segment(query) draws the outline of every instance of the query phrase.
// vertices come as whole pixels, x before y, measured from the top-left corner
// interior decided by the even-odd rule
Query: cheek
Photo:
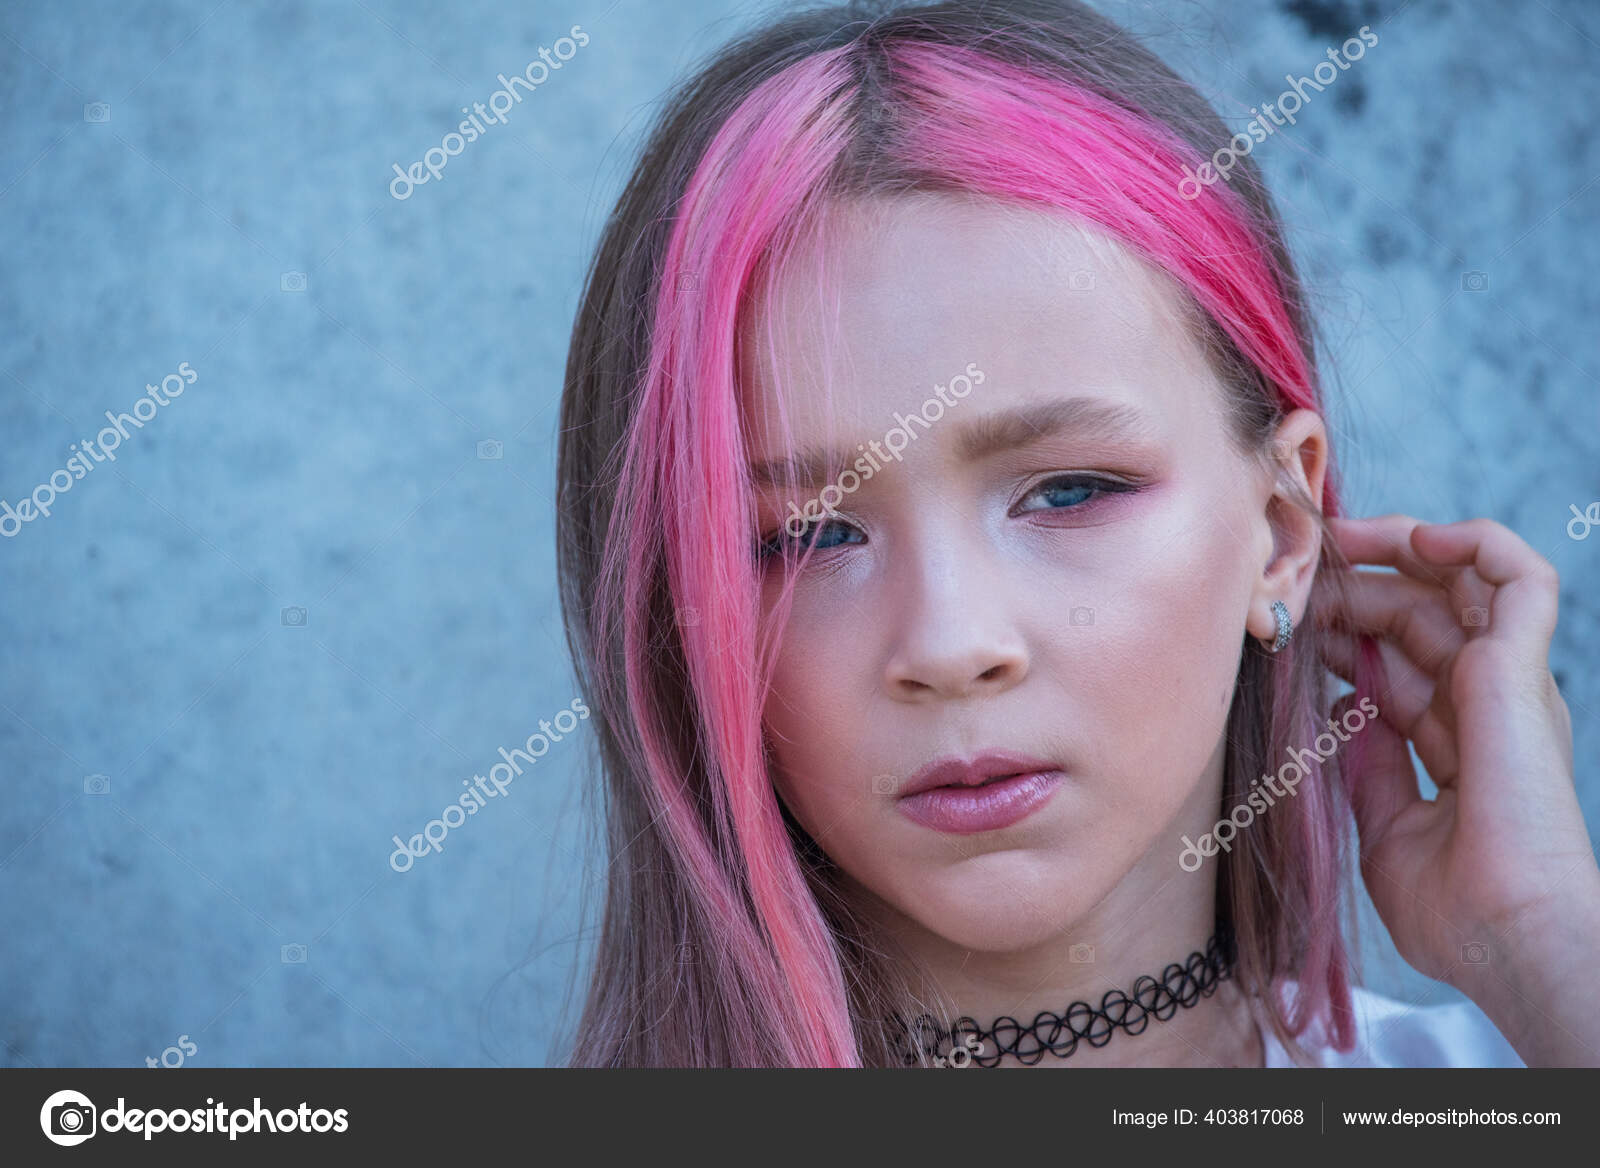
[[[873,694],[874,666],[883,645],[874,635],[881,631],[881,620],[873,616],[880,610],[860,572],[837,571],[821,564],[813,566],[793,590],[787,618],[781,636],[763,716],[770,729],[790,739],[781,758],[809,756],[813,765],[801,771],[798,762],[790,764],[796,773],[815,774],[817,762],[832,770],[866,732],[859,726]],[[780,575],[775,571],[763,583],[761,628],[766,635],[781,599]]]
[[[1245,613],[1239,582],[1239,549],[1225,533],[1220,541],[1207,531],[1184,546],[1175,545],[1155,570],[1147,571],[1130,591],[1131,678],[1147,693],[1161,695],[1163,704],[1191,710],[1208,720],[1225,709],[1237,670]]]
[[[1129,570],[1108,570],[1095,591],[1093,637],[1082,637],[1088,629],[1058,623],[1049,635],[1059,648],[1056,668],[1072,696],[1071,704],[1087,716],[1073,728],[1073,737],[1091,749],[1091,770],[1112,780],[1108,793],[1121,802],[1133,802],[1153,812],[1183,797],[1207,764],[1224,730],[1238,667],[1248,591],[1238,545],[1215,519],[1198,520],[1176,539],[1155,541],[1156,554],[1128,556]]]
[[[854,642],[849,635],[835,636],[832,624],[828,636],[816,637],[794,632],[806,627],[798,604],[772,676],[772,686],[763,711],[763,721],[776,764],[774,777],[779,789],[802,823],[826,815],[835,804],[850,798],[857,776],[840,766],[841,760],[853,757],[866,732],[859,724],[863,702],[851,689],[863,666],[849,651]]]

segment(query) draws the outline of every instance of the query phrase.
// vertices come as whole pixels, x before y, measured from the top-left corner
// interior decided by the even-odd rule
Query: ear
[[[1297,628],[1308,607],[1310,589],[1321,553],[1321,501],[1328,459],[1327,434],[1321,417],[1310,409],[1297,409],[1285,416],[1276,430],[1268,449],[1274,473],[1273,484],[1262,505],[1263,545],[1270,534],[1271,546],[1266,551],[1264,565],[1252,593],[1246,631],[1270,645],[1277,637],[1277,623],[1271,607],[1274,600],[1283,600]]]

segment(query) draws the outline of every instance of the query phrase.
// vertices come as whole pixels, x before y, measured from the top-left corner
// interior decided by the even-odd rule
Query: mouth
[[[1066,782],[1066,774],[1058,769],[996,775],[977,783],[934,786],[900,798],[896,805],[901,813],[920,826],[943,833],[963,835],[999,831],[1017,824],[1042,808]]]
[[[951,756],[937,760],[921,769],[903,784],[897,795],[903,800],[930,791],[948,788],[959,789],[988,788],[1025,776],[1060,772],[1061,768],[1056,762],[1006,751],[987,751],[969,760]]]
[[[1019,774],[1031,772],[1013,772],[989,777],[974,786],[980,788],[1015,777]]]
[[[974,791],[984,790],[1007,782],[1024,774],[1029,774],[1038,772],[1008,772],[984,777],[976,783],[953,782],[934,787],[926,788],[926,791]],[[925,791],[913,793],[918,794],[925,793]]]
[[[926,828],[948,834],[971,834],[1004,829],[1022,821],[1044,806],[1065,783],[1066,774],[1057,762],[1004,751],[989,751],[972,759],[944,758],[921,769],[902,786],[895,807],[910,820]]]

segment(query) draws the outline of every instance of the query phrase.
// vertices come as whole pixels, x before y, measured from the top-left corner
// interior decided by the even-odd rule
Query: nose
[[[885,669],[885,685],[896,700],[912,702],[968,699],[1001,693],[1018,684],[1027,675],[1029,660],[1026,642],[1013,610],[1002,573],[969,543],[962,547],[931,548],[913,561],[902,560],[891,594],[896,597],[888,611],[892,641]]]

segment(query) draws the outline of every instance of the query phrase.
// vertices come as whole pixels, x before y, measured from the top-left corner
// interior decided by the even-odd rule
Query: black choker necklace
[[[1179,1006],[1188,1008],[1214,993],[1219,983],[1230,975],[1236,955],[1231,927],[1222,922],[1208,941],[1204,951],[1192,953],[1185,964],[1168,964],[1160,981],[1142,974],[1134,984],[1131,996],[1116,988],[1104,994],[1099,1009],[1082,1000],[1073,1002],[1062,1015],[1043,1011],[1026,1027],[1010,1016],[1002,1016],[987,1030],[980,1028],[974,1018],[963,1016],[948,1030],[927,1013],[910,1026],[898,1017],[894,1044],[908,1066],[927,1060],[936,1066],[997,1066],[1007,1054],[1026,1066],[1038,1063],[1047,1051],[1060,1059],[1072,1056],[1081,1038],[1096,1048],[1104,1046],[1119,1027],[1132,1036],[1143,1032],[1152,1016],[1160,1022],[1172,1018]]]

